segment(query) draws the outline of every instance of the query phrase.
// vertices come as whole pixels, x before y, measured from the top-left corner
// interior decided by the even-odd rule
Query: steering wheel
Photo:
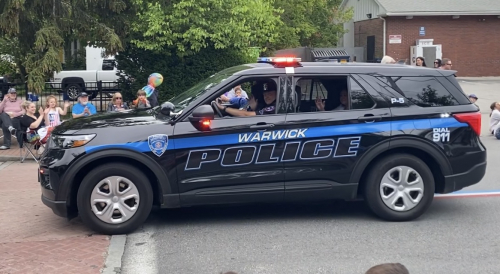
[[[224,117],[221,111],[217,105],[215,101],[212,101],[211,104],[212,107],[221,118]]]

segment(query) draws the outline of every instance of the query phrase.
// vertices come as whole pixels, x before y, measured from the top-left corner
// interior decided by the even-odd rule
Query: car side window
[[[355,80],[351,78],[349,79],[350,83],[349,93],[350,95],[351,109],[369,109],[374,107],[375,103],[373,99],[368,93],[367,91],[363,89],[359,83]]]
[[[343,110],[364,109],[372,108],[375,104],[374,100],[371,97],[355,80],[347,76],[333,76],[329,77],[299,77],[295,78],[295,89],[297,93],[300,89],[301,100],[297,108],[297,112],[337,111]]]
[[[278,77],[260,77],[258,78],[249,78],[233,83],[216,94],[215,101],[224,107],[236,109],[244,111],[257,111],[265,109],[266,110],[271,108],[268,106],[273,106],[271,111],[265,112],[265,115],[269,115],[276,114],[276,107],[277,103],[280,99],[278,97],[279,91],[275,91],[275,97],[274,102],[266,102],[262,82],[272,82],[276,83],[275,88],[279,87],[278,82]],[[215,119],[236,118],[244,118],[247,116],[233,116],[224,111],[218,110],[222,113],[223,117],[219,117],[216,107],[212,104],[216,113]],[[211,99],[205,104],[209,104],[213,99]]]
[[[450,106],[459,105],[458,101],[454,98],[446,88],[434,77],[428,76],[430,77],[394,77],[382,79],[391,81],[396,85],[391,85],[394,87],[410,101],[414,104],[423,107],[429,107]]]

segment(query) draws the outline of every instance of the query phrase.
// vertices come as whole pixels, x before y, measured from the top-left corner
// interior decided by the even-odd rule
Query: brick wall
[[[410,46],[415,45],[417,39],[434,39],[434,44],[442,44],[443,57],[452,59],[453,69],[457,71],[457,76],[500,76],[500,19],[495,16],[462,16],[458,19],[452,19],[451,16],[435,16],[433,17],[413,17],[413,19],[407,19],[404,17],[388,17],[386,27],[387,43],[386,54],[396,59],[396,60],[410,58]],[[359,22],[363,29],[374,31],[371,33],[381,33],[378,29],[378,24],[374,24],[370,28],[368,21]],[[402,44],[389,44],[388,39],[389,35],[402,35]],[[419,30],[421,26],[425,27],[425,36],[419,36]],[[366,41],[366,36],[364,36],[364,44],[358,44],[365,47]],[[426,60],[428,67],[433,60]],[[375,39],[377,44],[382,40]]]
[[[354,43],[355,47],[364,47],[364,59],[366,60],[367,50],[366,52],[367,36],[375,35],[375,58],[383,58],[383,20],[377,18],[377,19],[366,20],[354,23]]]

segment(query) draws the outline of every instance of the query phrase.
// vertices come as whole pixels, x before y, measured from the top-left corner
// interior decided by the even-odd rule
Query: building
[[[414,58],[418,56],[424,56],[427,66],[433,66],[434,58],[444,57],[452,59],[453,69],[457,71],[457,76],[500,76],[500,0],[342,0],[341,8],[354,8],[354,19],[344,25],[345,29],[349,31],[340,40],[340,46],[348,48],[355,47],[364,47],[364,60],[373,61],[387,55],[397,60],[405,60],[409,64],[414,62]],[[413,55],[410,48],[417,45],[418,39],[421,45],[416,53],[417,47],[413,48]]]

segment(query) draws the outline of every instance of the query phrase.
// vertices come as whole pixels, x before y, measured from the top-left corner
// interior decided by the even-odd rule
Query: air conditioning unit
[[[433,45],[433,39],[416,39],[416,45],[410,47],[410,55],[411,65],[416,65],[416,57],[424,57],[427,67],[433,67],[433,61],[436,59],[442,59],[442,44]]]

